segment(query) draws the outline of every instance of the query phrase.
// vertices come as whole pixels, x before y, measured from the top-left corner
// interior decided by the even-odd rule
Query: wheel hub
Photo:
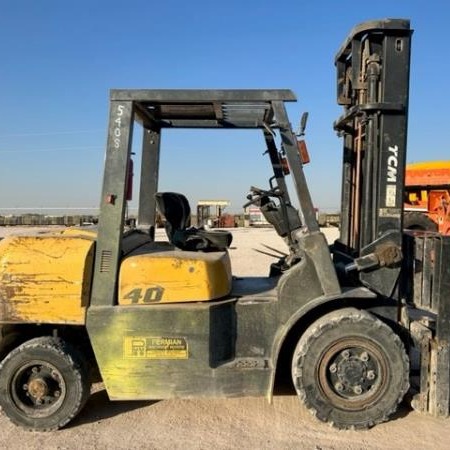
[[[362,341],[358,339],[347,338],[335,343],[324,353],[318,368],[318,373],[322,392],[337,405],[345,409],[357,409],[376,400],[385,388],[383,381],[385,370],[384,360],[379,350],[368,341]]]
[[[51,363],[40,361],[33,361],[20,367],[13,378],[11,385],[11,396],[17,408],[25,413],[30,417],[36,418],[49,416],[60,407],[65,395],[66,387],[61,374]]]
[[[36,399],[42,400],[46,395],[48,395],[49,390],[46,381],[40,378],[37,378],[30,381],[27,387],[27,389],[30,395]]]
[[[356,348],[346,349],[336,355],[331,361],[329,368],[330,376],[330,380],[339,394],[351,397],[355,395],[360,395],[365,392],[368,392],[377,381],[377,373],[374,360],[366,352]]]

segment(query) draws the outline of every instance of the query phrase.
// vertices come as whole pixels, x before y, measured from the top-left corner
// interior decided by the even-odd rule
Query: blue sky
[[[3,2],[0,18],[0,213],[8,208],[85,207],[96,208],[99,203],[106,136],[109,88],[291,88],[300,101],[288,108],[294,125],[303,111],[309,111],[307,139],[312,162],[305,168],[314,204],[322,210],[338,210],[340,201],[341,143],[332,128],[332,123],[342,112],[336,103],[334,55],[354,25],[367,20],[395,17],[410,19],[413,30],[408,147],[408,161],[449,159],[450,123],[448,110],[450,61],[449,39],[450,7],[447,1],[380,1],[368,3],[344,1],[226,1],[109,1],[18,0]],[[261,136],[247,132],[213,132],[173,131],[163,137],[160,189],[183,191],[189,198],[193,207],[199,199],[227,199],[231,201],[230,211],[240,211],[250,185],[267,186],[270,169]]]

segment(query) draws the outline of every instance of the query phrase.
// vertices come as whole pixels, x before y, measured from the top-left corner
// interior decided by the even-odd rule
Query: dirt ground
[[[405,404],[390,421],[366,431],[339,431],[319,422],[306,411],[292,392],[276,395],[271,405],[263,398],[213,399],[124,402],[109,402],[105,390],[99,389],[91,397],[81,414],[66,429],[49,433],[32,433],[23,431],[9,422],[4,416],[0,415],[0,449],[74,449],[211,449],[253,448],[258,449],[401,449],[449,449],[448,438],[450,434],[450,419],[437,419],[414,412]],[[275,258],[258,253],[254,249],[270,252],[263,244],[284,251],[285,245],[272,229],[236,229],[230,252],[235,275],[266,275],[268,266]],[[14,232],[27,232],[27,230],[0,227],[0,236]],[[337,229],[326,229],[326,235],[331,242],[337,235]]]

